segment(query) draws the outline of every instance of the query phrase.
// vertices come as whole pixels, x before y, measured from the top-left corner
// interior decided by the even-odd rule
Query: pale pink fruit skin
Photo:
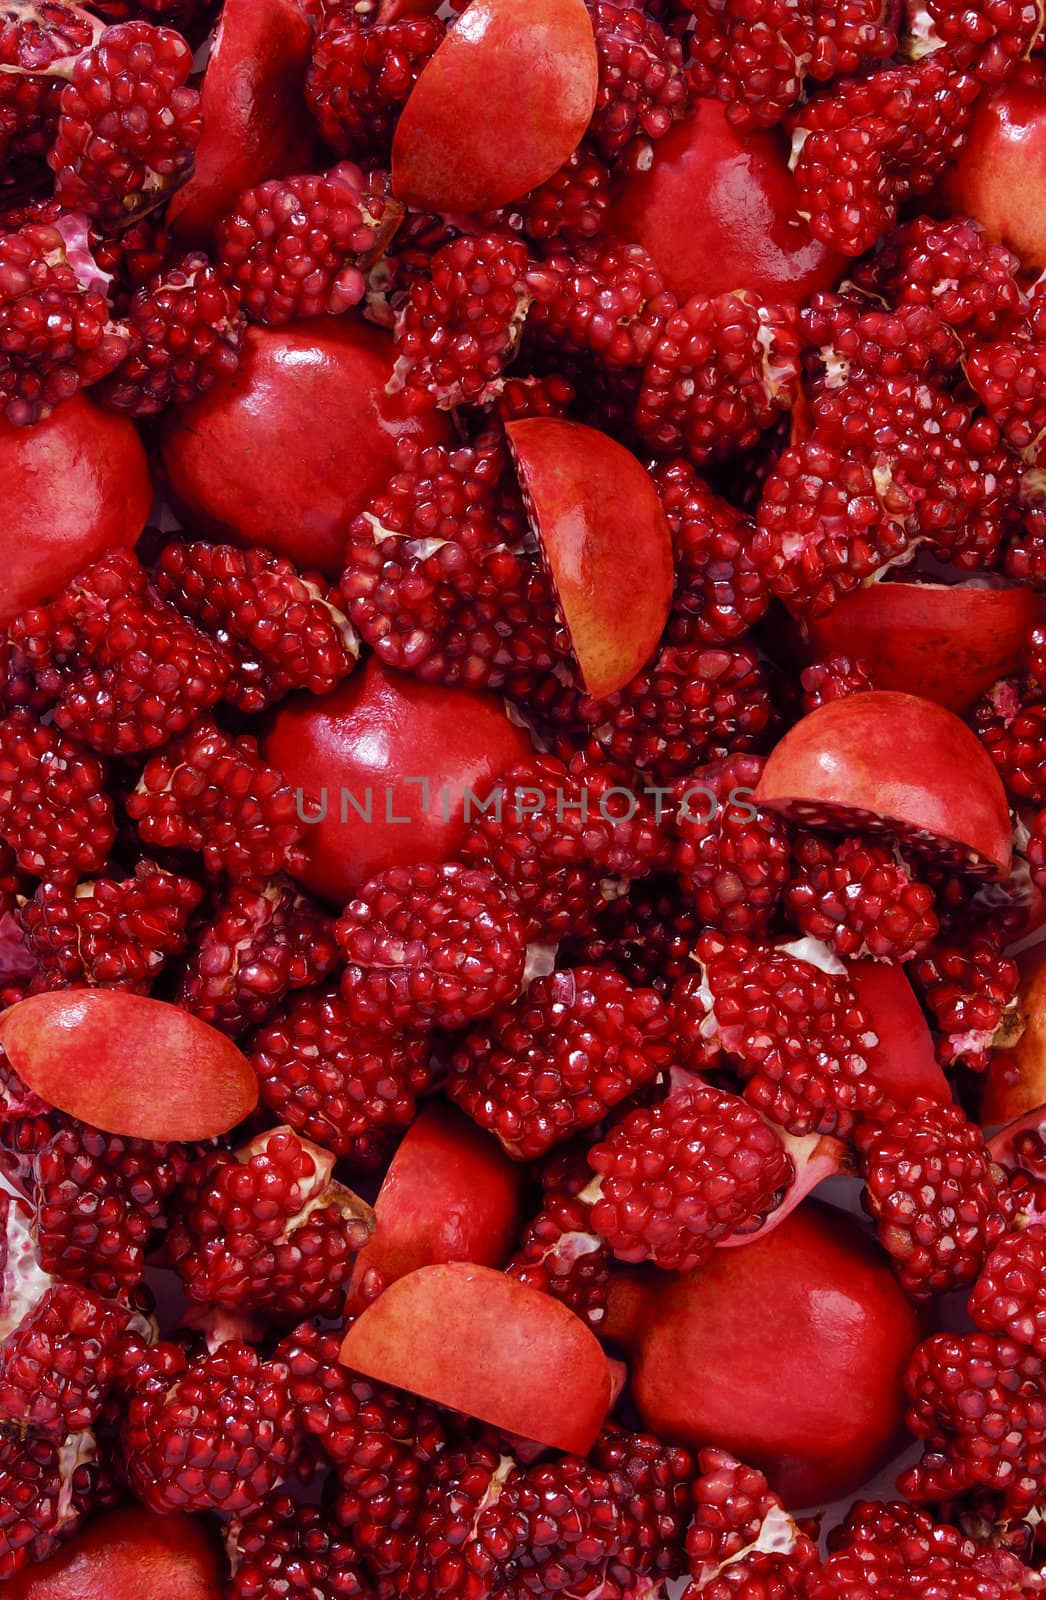
[[[347,1311],[359,1311],[373,1296],[367,1293],[367,1282],[389,1284],[422,1266],[451,1261],[465,1261],[492,1267],[502,1266],[511,1252],[522,1221],[523,1171],[506,1157],[497,1141],[452,1107],[435,1102],[423,1108],[396,1151],[375,1202],[376,1230],[358,1255],[349,1287]]]
[[[304,864],[294,875],[312,891],[338,906],[357,888],[379,872],[396,865],[453,860],[467,831],[467,793],[485,799],[507,768],[533,754],[529,738],[506,717],[501,703],[492,694],[433,686],[387,669],[373,657],[327,697],[291,696],[279,709],[264,745],[265,755],[305,797]],[[361,810],[372,800],[370,821],[341,796],[352,794]],[[318,815],[325,790],[327,803],[324,821],[307,820]]]
[[[179,242],[199,248],[209,245],[215,223],[230,210],[241,191],[269,178],[312,170],[313,131],[305,104],[304,80],[315,35],[303,11],[293,0],[225,0],[201,91],[204,127],[190,178],[173,196],[168,209],[167,224]]]
[[[223,1600],[225,1567],[211,1533],[201,1518],[181,1516],[161,1517],[136,1506],[104,1514],[85,1531],[43,1563],[32,1566],[4,1583],[4,1600]]]
[[[1020,256],[1025,269],[1039,271],[1046,267],[1046,89],[1022,82],[1018,78],[983,95],[976,108],[964,150],[941,185],[941,198],[948,212],[969,216],[981,223],[994,241],[1007,245]]]
[[[4,507],[0,546],[3,579],[0,589],[0,628],[6,627],[23,611],[54,596],[72,578],[110,548],[134,546],[146,522],[153,497],[147,458],[134,425],[125,417],[102,411],[83,395],[75,395],[34,428],[20,428],[0,419],[0,494]]]
[[[590,1329],[562,1303],[491,1268],[465,1263],[426,1266],[399,1279],[350,1326],[341,1350],[341,1362],[372,1379],[405,1389],[516,1435],[557,1450],[586,1455],[599,1433],[611,1400],[611,1376],[606,1357]]]
[[[766,1473],[771,1485],[790,1508],[806,1507],[852,1493],[889,1458],[902,1432],[904,1371],[921,1333],[917,1313],[896,1282],[885,1254],[845,1214],[809,1201],[772,1232],[744,1249],[717,1250],[708,1264],[689,1275],[652,1277],[625,1315],[619,1307],[615,1321],[626,1324],[635,1400],[644,1427],[697,1448],[713,1442]]]
[[[111,1134],[163,1143],[205,1140],[228,1132],[255,1109],[259,1095],[257,1078],[249,1062],[229,1039],[188,1012],[165,1002],[116,990],[69,989],[44,993],[21,1000],[0,1017],[0,1045],[16,1073],[39,1097],[69,1115]]]
[[[506,432],[586,688],[595,697],[604,698],[623,688],[650,659],[661,637],[671,608],[673,568],[671,535],[658,496],[648,473],[630,452],[603,433],[580,424],[551,419],[532,419],[509,424]]]
[[[166,420],[162,455],[173,495],[196,533],[248,547],[264,545],[303,568],[318,569],[333,579],[341,574],[348,526],[397,469],[396,440],[409,435],[423,444],[449,441],[449,423],[442,412],[408,415],[400,398],[385,393],[395,359],[390,335],[361,320],[347,316],[303,321],[282,329],[249,328],[239,367],[202,396]]]
[[[963,845],[1005,875],[1011,863],[1012,837],[1007,797],[992,761],[974,734],[951,712],[927,699],[894,691],[870,691],[824,705],[796,723],[769,755],[755,792],[757,803],[790,815],[798,804],[827,804],[857,809]]]
[[[921,696],[962,714],[999,679],[1017,671],[1029,629],[1046,620],[1046,598],[1027,587],[989,588],[884,582],[859,589],[843,597],[825,617],[812,620],[808,625],[811,653],[815,658],[838,651],[865,661],[878,688],[901,691],[917,683]]]
[[[659,266],[669,288],[683,301],[695,295],[711,296],[750,289],[771,302],[803,302],[818,290],[831,288],[842,274],[846,261],[813,238],[799,213],[799,195],[784,150],[775,134],[739,132],[728,123],[722,102],[699,98],[686,117],[652,148],[650,167],[631,174],[619,185],[609,221],[610,230],[645,246]]]
[[[592,117],[598,86],[598,65],[592,26],[582,0],[473,0],[420,75],[398,123],[392,150],[393,193],[410,205],[434,212],[483,212],[515,200],[548,179],[571,155]]]

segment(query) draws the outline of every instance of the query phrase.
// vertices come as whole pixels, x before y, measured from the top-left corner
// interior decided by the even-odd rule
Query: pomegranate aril
[[[482,1028],[467,1034],[451,1060],[447,1093],[475,1122],[494,1133],[514,1160],[533,1159],[596,1123],[610,1110],[670,1066],[672,1021],[663,1000],[652,990],[632,989],[618,973],[606,968],[579,968],[536,979],[516,1005],[494,1014]]]
[[[0,836],[10,847],[20,870],[64,884],[102,869],[116,840],[116,827],[104,764],[53,727],[38,723],[29,712],[15,712],[0,722]]]
[[[698,1080],[682,1080],[655,1108],[630,1111],[588,1155],[589,1163],[597,1175],[598,1195],[591,1204],[591,1228],[606,1240],[618,1260],[651,1262],[668,1271],[688,1271],[700,1265],[725,1238],[756,1230],[777,1205],[795,1171],[779,1135],[745,1102]]]
[[[96,45],[80,56],[59,101],[57,136],[48,158],[55,175],[55,195],[63,206],[84,211],[108,228],[118,228],[141,213],[157,207],[188,174],[203,127],[198,91],[188,84],[193,56],[184,38],[174,30],[132,20],[106,29]]]
[[[177,1002],[212,1025],[234,1036],[274,1020],[290,991],[311,987],[327,978],[338,964],[338,948],[334,937],[332,917],[291,884],[277,879],[258,889],[233,885],[199,934],[180,981]]]
[[[426,1037],[364,1032],[352,1022],[347,1007],[335,993],[295,997],[280,1016],[252,1038],[248,1050],[258,1076],[262,1099],[272,1112],[306,1137],[363,1170],[379,1165],[390,1140],[414,1120],[418,1097],[432,1084],[431,1048]]]
[[[224,694],[244,713],[258,713],[296,689],[324,695],[352,671],[360,648],[355,632],[339,608],[330,585],[318,577],[299,573],[290,561],[261,548],[243,550],[227,545],[174,543],[163,550],[154,580],[161,595],[192,617],[235,662]]]
[[[85,986],[118,987],[145,994],[169,960],[183,951],[189,941],[189,921],[203,898],[203,889],[191,879],[175,876],[143,857],[136,866],[134,877],[126,880],[101,879],[80,881],[75,887],[45,881],[23,908],[20,916],[28,947],[39,964],[39,974],[30,987],[36,990]]]
[[[147,762],[136,790],[127,798],[127,814],[136,825],[143,843],[158,848],[200,851],[208,873],[225,873],[236,882],[264,884],[276,874],[298,863],[304,827],[297,812],[295,794],[278,771],[261,761],[254,739],[245,735],[235,738],[203,719]]]

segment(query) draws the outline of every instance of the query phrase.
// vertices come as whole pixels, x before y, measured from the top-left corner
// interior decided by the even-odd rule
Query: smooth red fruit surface
[[[598,65],[592,26],[583,0],[473,0],[424,69],[407,102],[395,133],[392,167],[393,193],[409,204],[428,211],[485,211],[520,197],[550,178],[570,157],[592,117],[598,85]]]
[[[390,336],[369,324],[344,318],[305,321],[283,329],[249,328],[239,369],[168,421],[163,439],[163,458],[175,498],[183,508],[193,532],[250,547],[264,545],[304,567],[340,576],[347,526],[396,469],[396,440],[409,433],[427,442],[448,439],[448,423],[441,413],[407,416],[399,399],[385,393],[394,362]]]
[[[787,155],[775,134],[740,132],[727,121],[725,105],[715,99],[699,99],[687,116],[653,147],[651,167],[631,174],[620,187],[610,217],[610,230],[644,245],[657,262],[668,285],[680,300],[741,290],[754,290],[772,302],[805,301],[812,293],[835,285],[846,261],[813,238],[799,212],[799,194],[787,164]]]
[[[449,1105],[434,1103],[423,1109],[395,1153],[375,1202],[376,1230],[358,1255],[349,1289],[348,1310],[359,1310],[377,1291],[422,1266],[458,1260],[497,1268],[507,1260],[520,1227],[523,1180],[522,1168],[507,1159],[498,1142]]]
[[[291,0],[225,0],[201,90],[201,108],[204,126],[190,178],[174,195],[168,208],[167,223],[180,242],[202,248],[209,243],[215,222],[230,210],[239,192],[269,178],[311,170],[313,134],[305,104],[304,81],[314,36],[303,9]]]
[[[945,1104],[952,1102],[951,1089],[937,1058],[927,1020],[902,966],[864,959],[848,963],[848,977],[879,1041],[868,1053],[870,1076],[893,1102],[905,1107],[920,1095]]]
[[[17,1003],[0,1017],[0,1045],[18,1076],[47,1103],[107,1133],[159,1142],[206,1140],[228,1132],[252,1112],[258,1101],[257,1078],[247,1059],[225,1035],[173,1004],[117,990],[67,989],[34,995]]]
[[[398,1280],[348,1328],[340,1360],[368,1377],[405,1389],[506,1431],[558,1450],[587,1455],[603,1423],[611,1398],[611,1378],[605,1354],[587,1326],[559,1301],[490,1268],[462,1263],[427,1266]]]
[[[596,698],[605,698],[626,685],[649,660],[663,632],[671,607],[673,567],[671,535],[656,491],[647,472],[631,453],[601,432],[579,424],[552,419],[533,419],[509,424],[507,432],[527,504],[547,562],[586,688]]]
[[[1046,1106],[1046,946],[1037,945],[1020,960],[1021,976],[1018,996],[1019,1016],[1022,1028],[1019,1038],[1011,1047],[995,1049],[990,1067],[984,1076],[979,1120],[987,1127],[1005,1126]]]
[[[210,1533],[201,1519],[182,1516],[159,1516],[145,1510],[131,1507],[106,1514],[91,1524],[85,1532],[46,1561],[30,1567],[2,1585],[5,1600],[222,1600],[225,1569]]]
[[[1027,586],[990,588],[968,585],[946,586],[934,584],[877,583],[845,595],[826,616],[809,623],[809,640],[817,657],[839,652],[865,660],[875,683],[882,689],[905,690],[917,683],[920,695],[960,714],[997,681],[1018,669],[1028,631],[1046,618],[1046,600]]]
[[[764,1471],[785,1502],[794,1508],[837,1498],[855,1490],[887,1459],[903,1425],[903,1374],[920,1333],[917,1315],[892,1274],[887,1258],[848,1216],[810,1201],[773,1232],[744,1249],[716,1251],[708,1265],[647,1292],[631,1345],[634,1398],[644,1425],[667,1438],[697,1446],[714,1443]]]
[[[0,584],[0,627],[5,627],[21,612],[51,597],[109,547],[133,547],[146,523],[153,496],[146,455],[134,425],[122,416],[101,410],[81,394],[60,405],[45,421],[29,428],[15,427],[0,419],[0,498],[4,506],[0,545],[3,580]]]
[[[980,98],[962,153],[942,184],[942,199],[949,212],[968,215],[981,223],[993,240],[1006,244],[1020,256],[1026,269],[1042,270],[1046,265],[1046,89],[1019,76]]]
[[[851,811],[941,840],[953,841],[1004,875],[1011,859],[1011,826],[1005,792],[991,759],[973,733],[952,713],[930,700],[896,691],[873,691],[828,703],[796,723],[769,755],[755,792],[757,803],[801,820],[812,820],[825,807],[840,814]]]
[[[281,706],[265,744],[265,755],[300,793],[299,811],[307,823],[303,845],[306,865],[296,874],[310,889],[336,904],[343,904],[356,887],[392,865],[453,860],[467,828],[471,806],[474,818],[503,771],[533,753],[528,737],[508,719],[494,695],[457,689],[447,690],[386,669],[372,656],[364,667],[326,697],[294,696]]]

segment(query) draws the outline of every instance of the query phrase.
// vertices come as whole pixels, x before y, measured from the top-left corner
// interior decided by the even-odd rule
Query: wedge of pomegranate
[[[772,1233],[743,1249],[716,1251],[709,1264],[688,1275],[637,1277],[612,1299],[610,1323],[631,1354],[634,1399],[645,1427],[696,1447],[714,1443],[764,1471],[786,1504],[796,1507],[836,1498],[854,1490],[887,1459],[902,1430],[904,1372],[920,1333],[918,1316],[894,1278],[887,1259],[849,1216],[809,1201]]]
[[[589,1328],[562,1303],[488,1267],[461,1263],[426,1266],[399,1279],[350,1326],[341,1349],[342,1362],[374,1380],[405,1389],[515,1435],[555,1449],[586,1455],[597,1437],[611,1400],[611,1375],[605,1355]]]
[[[268,178],[310,170],[313,134],[305,103],[304,82],[314,35],[303,9],[291,0],[225,0],[200,92],[204,127],[191,176],[172,198],[166,219],[177,239],[200,248],[209,242],[216,220],[230,210],[239,192]]]
[[[868,1053],[870,1075],[891,1101],[905,1107],[918,1097],[926,1097],[946,1105],[952,1101],[951,1089],[936,1056],[933,1040],[926,1018],[902,966],[867,959],[848,963],[848,977],[879,1041]]]
[[[592,25],[583,0],[472,0],[461,20],[452,28],[419,77],[398,123],[393,148],[393,192],[413,207],[436,212],[480,212],[506,204],[545,182],[568,160],[590,121],[596,103],[598,65]]]
[[[1046,617],[1046,600],[1029,587],[882,582],[858,589],[843,597],[826,616],[809,621],[810,642],[818,657],[838,652],[865,660],[877,687],[888,690],[905,690],[917,683],[921,696],[960,714],[1001,678],[1017,671],[1028,631]]]
[[[894,691],[872,691],[825,704],[797,723],[770,753],[755,792],[756,802],[804,824],[840,831],[873,830],[900,834],[913,848],[972,872],[1005,876],[1011,861],[1011,827],[1005,791],[992,763],[976,736],[950,711],[923,697]]]
[[[182,1516],[160,1516],[134,1506],[103,1515],[81,1535],[44,1562],[30,1567],[3,1584],[4,1600],[220,1600],[224,1592],[224,1564],[210,1530],[201,1519]]]
[[[228,1132],[252,1112],[258,1102],[258,1080],[249,1062],[229,1039],[188,1012],[165,1002],[117,990],[66,989],[30,996],[0,1015],[0,1047],[23,1082],[50,1105],[104,1132],[163,1143],[206,1140]]]
[[[586,689],[597,698],[605,698],[626,685],[653,654],[669,616],[673,580],[671,535],[656,491],[647,472],[631,453],[601,432],[575,423],[541,418],[509,424],[507,432],[527,505],[547,562]]]
[[[504,1155],[498,1142],[449,1105],[435,1103],[425,1108],[410,1128],[392,1160],[375,1203],[376,1230],[357,1257],[349,1289],[347,1310],[357,1312],[394,1282],[420,1267],[454,1260],[495,1267],[505,1263],[519,1229],[522,1212],[523,1170]]]

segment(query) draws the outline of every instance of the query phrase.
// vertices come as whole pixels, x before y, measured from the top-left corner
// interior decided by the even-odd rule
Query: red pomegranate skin
[[[609,219],[609,230],[645,245],[658,264],[669,286],[680,300],[748,289],[761,293],[768,301],[804,301],[815,291],[835,285],[846,260],[813,238],[799,213],[798,191],[788,169],[786,153],[775,134],[738,132],[726,119],[724,106],[717,100],[702,98],[654,149],[651,168],[629,176],[620,187]]]
[[[279,329],[249,328],[239,368],[168,421],[163,440],[163,458],[173,495],[193,532],[248,547],[264,545],[304,567],[336,578],[341,573],[346,529],[396,469],[396,440],[407,434],[427,442],[448,440],[450,424],[441,412],[409,415],[399,399],[385,393],[394,360],[391,336],[361,320],[323,318]]]
[[[140,1508],[126,1508],[105,1515],[48,1560],[28,1568],[3,1584],[4,1600],[222,1600],[224,1566],[210,1532],[201,1519],[181,1516],[161,1517]]]
[[[297,875],[306,886],[337,905],[378,872],[398,864],[452,860],[466,830],[472,795],[483,800],[507,767],[533,753],[529,740],[507,717],[494,695],[432,686],[384,668],[373,658],[328,697],[294,696],[279,710],[265,744],[266,756],[301,794],[307,862]]]
[[[895,1280],[887,1258],[850,1217],[810,1201],[764,1238],[742,1249],[716,1251],[710,1263],[690,1274],[668,1279],[644,1301],[630,1340],[635,1401],[646,1428],[695,1447],[715,1443],[762,1470],[789,1507],[804,1507],[852,1493],[888,1459],[902,1432],[904,1371],[920,1334],[918,1315]]]
[[[0,628],[6,627],[19,613],[55,595],[69,580],[109,548],[134,546],[145,524],[153,495],[146,454],[133,424],[124,417],[103,411],[81,394],[59,406],[48,419],[31,428],[17,428],[0,419],[0,500],[5,508],[0,538]]]

